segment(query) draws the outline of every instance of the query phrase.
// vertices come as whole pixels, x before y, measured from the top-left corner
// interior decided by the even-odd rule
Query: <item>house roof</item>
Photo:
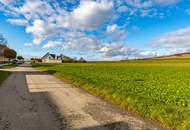
[[[52,56],[54,59],[56,55],[54,54],[48,54],[51,56]]]
[[[55,58],[58,59],[62,59],[62,60],[66,58],[71,58],[62,54],[60,54],[60,55],[56,57],[56,55],[54,54],[52,54],[48,52],[49,53],[47,53],[40,59],[44,59],[49,56],[53,57],[55,60]]]
[[[48,52],[49,53],[47,53],[41,58],[43,59],[50,55],[51,57],[55,58],[57,56],[54,54],[52,54]]]
[[[69,57],[62,54],[56,57],[61,58],[67,58]]]

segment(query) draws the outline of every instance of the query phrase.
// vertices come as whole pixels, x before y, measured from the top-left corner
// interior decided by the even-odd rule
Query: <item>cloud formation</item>
[[[110,13],[112,12],[113,4],[112,2],[104,1],[97,2],[93,1],[81,1],[80,6],[75,9],[71,12],[71,16],[75,22],[77,24],[73,26],[76,26],[78,28],[83,28],[88,30],[89,29],[95,29],[99,27],[110,17]]]
[[[155,0],[156,3],[160,5],[168,5],[175,4],[181,1],[182,0]]]
[[[186,27],[186,28],[179,29],[174,31],[165,33],[160,36],[157,37],[152,40],[152,45],[155,49],[156,48],[160,49],[165,50],[166,54],[171,54],[180,53],[189,52],[190,50],[190,27]]]
[[[189,46],[190,44],[190,27],[186,27],[186,28],[179,29],[171,32],[166,33],[154,39],[153,42],[154,46],[168,48],[188,48],[186,47],[190,48]]]
[[[28,25],[28,21],[24,19],[7,19],[7,23],[8,22],[15,25],[25,26]]]
[[[30,47],[34,45],[38,45],[43,44],[43,48],[48,49],[58,47],[58,46],[68,50],[75,50],[79,52],[85,52],[83,51],[98,53],[106,57],[124,57],[124,58],[128,56],[133,57],[139,57],[143,56],[146,57],[150,56],[157,55],[153,50],[151,54],[151,52],[146,50],[142,50],[130,47],[127,46],[124,42],[126,41],[128,34],[127,25],[120,25],[115,22],[123,15],[127,15],[126,22],[132,17],[138,15],[141,17],[164,17],[165,12],[158,12],[157,6],[169,6],[177,4],[180,0],[111,0],[79,0],[71,0],[57,1],[51,2],[43,0],[0,0],[0,11],[4,13],[8,17],[7,21],[11,24],[17,25],[25,27],[26,33],[32,34],[33,39],[30,43],[26,43],[25,46]],[[182,36],[175,36],[174,31],[173,33],[169,33],[154,39],[155,44],[160,46],[164,43],[169,44],[166,46],[172,46],[173,41],[177,42],[182,41],[189,40],[188,36],[180,37]],[[133,26],[132,31],[136,32],[140,30],[137,26]]]
[[[43,48],[52,48],[60,46],[62,46],[62,42],[58,41],[49,41],[45,46],[44,44]]]

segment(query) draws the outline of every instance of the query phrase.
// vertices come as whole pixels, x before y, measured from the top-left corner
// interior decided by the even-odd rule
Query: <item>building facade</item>
[[[47,53],[41,58],[43,63],[61,63],[62,61],[62,60],[58,58],[59,57],[54,54],[52,54],[48,52],[49,53]]]

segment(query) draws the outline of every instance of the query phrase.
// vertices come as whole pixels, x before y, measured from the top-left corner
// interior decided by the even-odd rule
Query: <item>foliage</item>
[[[17,56],[17,59],[19,60],[23,60],[25,59],[21,56]]]
[[[10,58],[8,59],[12,59],[16,58],[17,53],[16,52],[16,51],[12,49],[6,48],[5,50],[4,48],[4,53],[5,57]]]
[[[76,58],[65,57],[62,61],[62,63],[85,63],[86,62],[84,58],[81,57],[78,61]]]
[[[5,65],[1,67],[0,68],[3,69],[8,69],[13,68],[19,66],[16,64],[7,64],[9,65]]]
[[[62,63],[72,63],[76,61],[76,60],[69,57],[65,57],[62,61]]]
[[[55,74],[61,76],[79,86],[89,91],[101,96],[106,99],[118,104],[122,107],[132,111],[138,113],[143,116],[160,122],[165,126],[171,129],[187,130],[190,129],[190,74],[190,60],[130,60],[132,61],[114,62],[92,62],[84,64],[80,63],[70,64],[34,64],[34,67],[44,70],[50,70],[56,72]]]
[[[38,63],[42,62],[42,59],[38,58],[31,58],[31,63]]]
[[[78,62],[85,63],[86,63],[86,60],[82,57],[81,57]]]

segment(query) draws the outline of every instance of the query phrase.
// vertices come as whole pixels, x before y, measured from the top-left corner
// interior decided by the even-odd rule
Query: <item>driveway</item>
[[[129,113],[103,100],[69,84],[66,83],[60,79],[53,76],[44,72],[39,71],[33,68],[29,65],[26,64],[21,66],[6,70],[13,72],[5,82],[1,85],[0,90],[0,130],[149,130],[147,129],[154,130],[162,130],[163,128],[152,122],[141,118],[135,115]]]

